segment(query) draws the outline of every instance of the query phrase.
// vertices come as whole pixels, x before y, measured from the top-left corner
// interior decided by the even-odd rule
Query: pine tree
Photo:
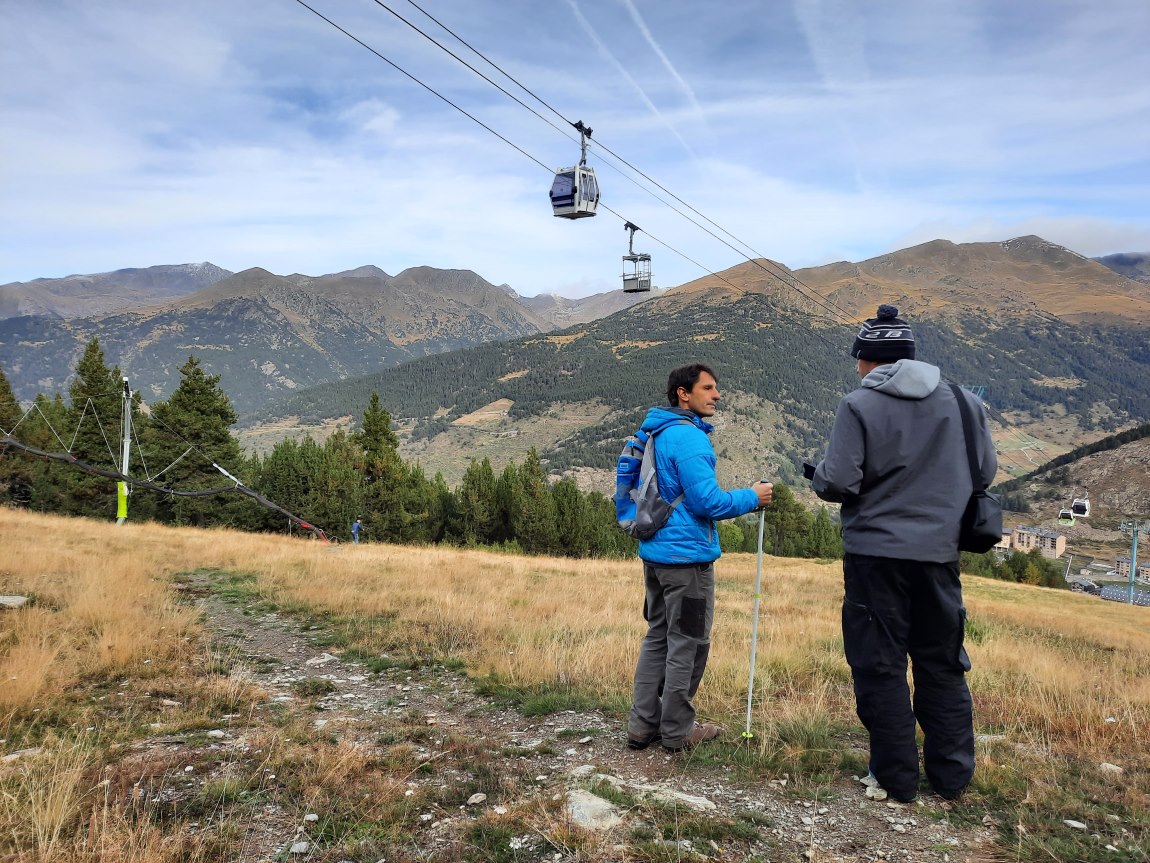
[[[105,363],[104,354],[97,339],[92,338],[77,365],[69,390],[70,404],[66,421],[73,436],[70,452],[79,461],[104,469],[117,470],[121,435],[122,399],[123,383],[118,367],[109,368]],[[116,511],[116,480],[76,471],[67,479],[62,509],[69,514],[114,518]]]
[[[74,467],[55,461],[33,458],[27,464],[27,471],[30,478],[28,491],[22,495],[21,505],[43,512],[63,512],[65,505],[65,496],[74,484],[76,471]],[[52,400],[40,393],[34,401],[34,408],[20,428],[20,439],[32,447],[47,452],[63,452],[67,447],[57,436],[57,430],[64,430],[69,422],[70,412],[61,395],[57,393]]]
[[[319,447],[306,438],[301,467],[306,482],[307,492],[296,515],[319,526],[332,535],[346,538],[350,538],[350,526],[357,516],[361,516],[369,539],[392,541],[381,530],[381,519],[372,509],[369,490],[362,473],[357,467],[360,450],[343,430],[337,430]]]
[[[7,377],[0,368],[0,436],[10,433],[19,421],[23,413],[14,395]]]
[[[15,449],[0,446],[0,502],[9,502],[26,507],[31,500],[31,483],[32,473],[30,460],[34,458]],[[13,393],[9,381],[1,368],[0,370],[0,436],[5,436],[13,432],[23,413]]]
[[[364,413],[361,429],[352,435],[352,440],[364,450],[370,463],[382,461],[395,455],[398,447],[398,438],[391,427],[392,421],[391,414],[381,406],[378,392],[373,392],[368,406]]]
[[[253,456],[249,469],[253,478],[252,488],[268,499],[292,513],[300,515],[306,502],[309,491],[310,478],[305,474],[301,444],[294,439],[286,439],[274,445],[271,451],[262,457]],[[287,526],[283,515],[261,507],[259,515],[253,528],[263,530],[281,530]],[[314,447],[314,441],[308,436],[304,439]]]
[[[496,541],[496,528],[498,516],[497,481],[489,459],[485,457],[482,462],[472,460],[454,497],[454,516],[449,525],[450,534],[464,545],[488,544]]]
[[[843,547],[840,533],[831,520],[826,506],[820,506],[811,525],[808,542],[809,553],[814,557],[840,559],[843,555]]]
[[[497,479],[495,491],[495,508],[492,529],[491,542],[496,543],[508,542],[515,538],[514,530],[515,520],[522,507],[521,498],[522,494],[518,467],[513,463],[508,463]]]
[[[143,444],[152,472],[163,470],[163,485],[180,490],[199,490],[226,486],[230,482],[212,463],[234,473],[244,463],[238,442],[229,430],[237,418],[230,399],[220,386],[220,375],[207,375],[194,355],[180,368],[181,382],[170,398],[152,405],[151,420],[143,437]],[[224,494],[193,498],[179,497],[161,500],[157,506],[157,517],[177,524],[206,525],[240,525],[254,518],[249,509],[256,504],[238,495]]]
[[[769,546],[772,553],[779,556],[794,557],[805,557],[808,552],[808,535],[811,528],[812,516],[795,498],[789,487],[781,483],[775,483],[771,505],[765,511],[765,535],[764,544]]]
[[[588,557],[591,552],[593,526],[591,522],[591,512],[586,497],[579,489],[573,478],[565,476],[550,488],[554,507],[556,530],[556,553],[574,557]]]
[[[534,554],[552,554],[561,553],[558,540],[555,503],[537,452],[533,447],[528,453],[518,473],[518,492],[515,498],[515,506],[511,511],[511,524],[514,537],[526,552]]]

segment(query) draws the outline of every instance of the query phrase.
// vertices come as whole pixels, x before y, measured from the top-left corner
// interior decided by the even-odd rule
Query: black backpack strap
[[[947,382],[957,401],[963,429],[964,440],[970,474],[974,492],[980,492],[985,491],[986,487],[981,481],[981,476],[974,444],[974,422],[971,409],[958,385]]]

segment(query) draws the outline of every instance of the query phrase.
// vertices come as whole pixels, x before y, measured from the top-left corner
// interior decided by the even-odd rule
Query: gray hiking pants
[[[673,748],[681,744],[694,728],[695,710],[691,700],[696,694],[708,659],[714,610],[715,588],[713,563],[685,565],[665,565],[644,563],[645,591],[644,615],[649,627],[641,647],[634,682],[634,703],[628,718],[628,734],[634,738],[643,738],[659,731],[664,744]]]

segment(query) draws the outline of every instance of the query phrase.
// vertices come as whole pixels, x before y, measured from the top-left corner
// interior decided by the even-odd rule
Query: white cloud
[[[1122,0],[1091,8],[1026,2],[973,6],[965,2],[858,4],[842,0],[797,0],[792,8],[739,2],[706,6],[675,0],[639,11],[633,0],[589,5],[445,0],[435,13],[569,118],[586,120],[600,140],[763,254],[794,267],[872,256],[926,239],[987,240],[1035,232],[1084,254],[1150,250],[1150,51],[1150,3]],[[591,293],[616,285],[627,241],[620,222],[608,213],[575,223],[551,217],[546,197],[550,174],[297,5],[258,0],[240,5],[213,0],[183,6],[132,0],[104,2],[8,0],[0,45],[0,233],[0,281],[208,259],[224,267],[320,274],[373,262],[391,273],[415,264],[469,268],[528,295],[543,290]],[[500,95],[376,7],[317,0],[317,7],[553,169],[574,159],[578,145]],[[738,255],[613,172],[593,153],[606,205],[645,229],[635,246],[654,254],[655,282],[668,287],[701,274],[653,236],[714,270],[737,264]],[[706,131],[705,159],[694,157]]]

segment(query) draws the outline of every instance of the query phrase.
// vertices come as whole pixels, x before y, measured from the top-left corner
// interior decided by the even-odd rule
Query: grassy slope
[[[19,684],[0,689],[7,746],[45,744],[52,753],[75,753],[77,778],[98,774],[100,764],[122,758],[105,744],[140,734],[156,711],[155,699],[139,701],[143,690],[173,691],[206,716],[235,711],[255,697],[219,670],[205,665],[188,612],[173,602],[166,585],[176,572],[207,568],[254,574],[251,592],[281,606],[329,613],[342,622],[349,646],[368,654],[385,650],[458,661],[506,691],[581,693],[615,709],[625,703],[642,624],[636,606],[636,564],[516,557],[481,552],[372,545],[336,550],[315,542],[147,525],[124,526],[6,511],[0,521],[0,540],[8,550],[0,590],[35,594],[36,606],[11,615],[0,661],[0,675]],[[1142,741],[1150,724],[1150,633],[1145,610],[1062,592],[971,578],[967,580],[968,636],[978,731],[982,732],[974,790],[954,812],[956,818],[993,819],[1013,860],[1138,860],[1150,837],[1150,758]],[[767,560],[753,743],[716,748],[710,758],[759,775],[786,772],[801,783],[817,784],[850,762],[846,734],[858,732],[838,630],[839,572],[836,565],[772,558]],[[715,647],[699,706],[704,713],[739,726],[744,701],[754,559],[734,554],[721,562]],[[0,813],[7,829],[55,822],[64,848],[97,802],[77,784],[72,796],[46,802],[32,779],[8,773],[3,780],[10,795]],[[1084,821],[1091,833],[1068,830],[1061,819]],[[1118,779],[1098,769],[1104,761],[1123,768]],[[118,694],[108,705],[88,699],[101,692]],[[1120,857],[1102,849],[1107,841],[1126,849]]]

